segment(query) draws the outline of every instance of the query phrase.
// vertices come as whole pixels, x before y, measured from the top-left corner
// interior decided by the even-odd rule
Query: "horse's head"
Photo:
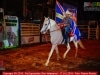
[[[43,24],[42,28],[41,29],[41,33],[44,34],[46,33],[49,28],[50,30],[50,18],[48,17],[49,18],[43,17],[45,18]]]

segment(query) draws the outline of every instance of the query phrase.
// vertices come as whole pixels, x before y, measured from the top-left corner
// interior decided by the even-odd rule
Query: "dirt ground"
[[[75,48],[72,42],[71,45],[71,49],[69,53],[67,55],[65,59],[62,58],[63,54],[66,50],[66,46],[64,45],[60,45],[58,46],[61,58],[62,59],[58,60],[56,59],[56,55],[55,50],[50,60],[49,66],[48,67],[44,66],[44,64],[46,61],[51,48],[51,44],[49,43],[44,43],[36,45],[32,44],[34,45],[27,46],[23,46],[19,48],[8,49],[4,50],[0,50],[0,60],[3,60],[4,62],[5,71],[24,71],[41,72],[59,72],[76,71],[94,71],[99,72],[100,64],[100,40],[82,40],[83,43],[86,49],[81,49],[79,46],[78,55],[75,59],[74,55],[75,53]]]

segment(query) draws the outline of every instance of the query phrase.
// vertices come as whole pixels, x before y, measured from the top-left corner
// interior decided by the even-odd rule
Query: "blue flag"
[[[70,26],[73,31],[73,33],[75,37],[75,39],[74,37],[75,41],[79,40],[81,38],[81,34],[79,29],[75,22],[73,20],[71,25],[72,26]]]
[[[57,24],[64,22],[62,21],[66,10],[67,10],[67,7],[66,7],[62,5],[56,0],[56,16],[55,20]],[[74,20],[72,21],[72,25],[70,26],[72,30],[75,37],[75,39],[76,41],[80,39],[81,38],[81,34],[79,30],[77,25],[76,24]],[[76,10],[76,9],[75,8],[75,10]]]
[[[63,6],[56,0],[56,19],[55,19],[57,24],[60,23],[62,23],[62,20],[66,10],[67,9]]]

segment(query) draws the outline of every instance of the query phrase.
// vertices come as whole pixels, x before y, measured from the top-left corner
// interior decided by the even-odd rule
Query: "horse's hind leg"
[[[60,57],[59,55],[58,46],[56,46],[55,51],[56,49],[57,59],[58,61]]]
[[[78,41],[73,41],[74,44],[76,49],[75,56],[76,57],[77,57],[78,49]]]
[[[85,49],[85,48],[82,42],[80,41],[82,40],[78,40],[78,42],[79,46],[83,49]]]
[[[63,56],[64,60],[66,56],[70,49],[70,46],[68,42],[67,47],[67,49]]]
[[[45,66],[48,66],[49,61],[52,54],[57,45],[52,45],[52,47],[47,60],[45,64]]]

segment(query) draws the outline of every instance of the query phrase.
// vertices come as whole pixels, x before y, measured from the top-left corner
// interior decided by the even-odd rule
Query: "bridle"
[[[50,18],[48,18],[48,22],[49,21],[45,30],[46,31],[47,27],[48,29],[49,23],[50,25],[50,29],[51,27]],[[50,32],[54,32],[61,29],[59,29],[58,27],[58,29],[50,31]]]
[[[44,29],[45,33],[50,23],[50,19],[48,18],[49,21],[48,24],[44,24],[46,25],[45,31]]]

